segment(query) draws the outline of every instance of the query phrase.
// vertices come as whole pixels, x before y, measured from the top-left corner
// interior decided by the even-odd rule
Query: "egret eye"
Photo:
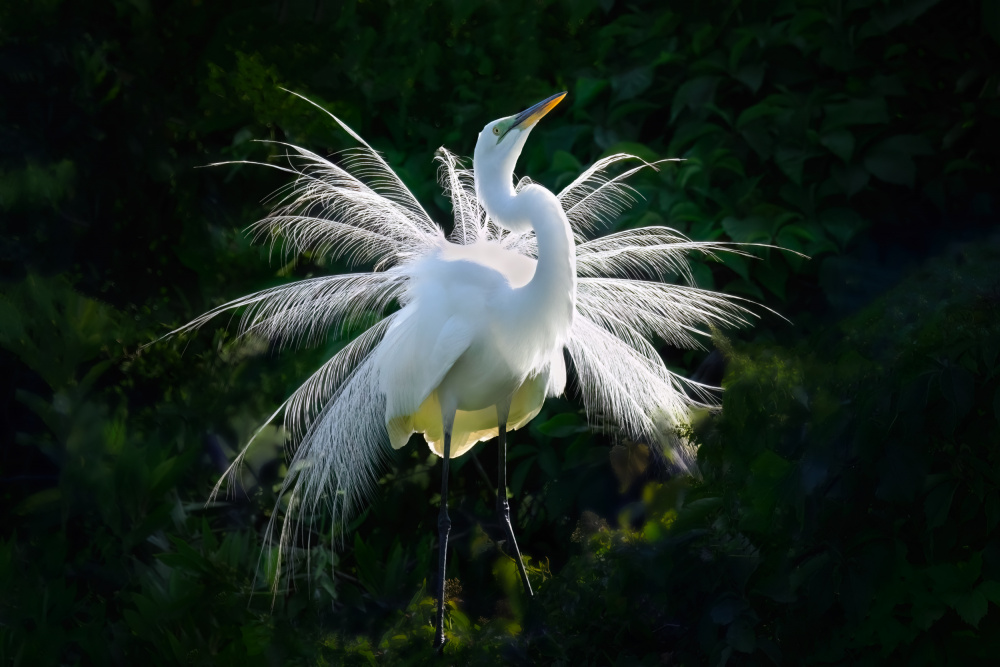
[[[492,132],[493,130],[493,134],[499,136],[500,132],[499,126],[494,126]]]

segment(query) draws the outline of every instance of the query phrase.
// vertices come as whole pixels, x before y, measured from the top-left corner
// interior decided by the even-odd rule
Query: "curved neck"
[[[571,310],[575,307],[577,280],[575,246],[571,227],[558,199],[547,190],[539,186],[530,186],[515,197],[515,204],[522,199],[527,200],[525,207],[533,213],[529,221],[536,234],[538,260],[535,273],[531,281],[523,289],[549,292],[553,290],[561,290],[560,296],[564,297]]]
[[[498,160],[479,157],[479,146],[477,146],[473,172],[476,191],[479,201],[491,219],[506,227],[503,221],[509,217],[510,209],[516,196],[513,181],[513,173],[515,160],[510,159]]]
[[[515,300],[510,315],[518,325],[536,330],[546,328],[546,337],[561,343],[571,326],[575,310],[577,285],[575,247],[571,227],[559,201],[551,192],[538,185],[530,185],[516,195],[509,176],[503,183],[507,188],[493,187],[482,201],[493,221],[508,229],[533,229],[536,236],[538,257],[535,272],[531,280],[521,288],[515,289],[512,296]]]

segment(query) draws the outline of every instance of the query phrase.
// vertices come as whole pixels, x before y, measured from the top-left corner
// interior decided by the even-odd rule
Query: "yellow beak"
[[[510,130],[520,126],[531,127],[552,109],[566,96],[567,91],[556,94],[536,104],[517,115],[513,123],[502,136],[498,139],[498,143]]]

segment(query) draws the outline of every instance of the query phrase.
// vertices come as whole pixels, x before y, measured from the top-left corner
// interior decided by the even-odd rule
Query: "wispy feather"
[[[656,169],[656,165],[667,162],[680,160],[672,158],[649,163],[633,155],[619,153],[601,159],[585,171],[558,195],[579,243],[583,242],[596,230],[611,223],[636,200],[638,193],[630,186],[624,183],[626,179],[645,168]],[[610,178],[605,172],[614,164],[626,160],[638,160],[641,164]]]
[[[381,314],[401,292],[406,276],[400,270],[374,273],[347,274],[307,279],[260,291],[218,306],[186,324],[166,334],[168,336],[199,328],[222,313],[242,309],[238,327],[238,336],[253,334],[284,346],[314,345],[325,341],[331,331],[337,331],[368,314]]]

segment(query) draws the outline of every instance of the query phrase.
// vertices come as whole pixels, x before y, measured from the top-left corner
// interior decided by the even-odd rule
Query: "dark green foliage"
[[[746,602],[759,638],[780,647],[791,664],[810,662],[937,663],[950,659],[968,664],[996,654],[997,610],[987,615],[987,599],[999,605],[1000,561],[995,495],[999,492],[1000,426],[993,404],[1000,385],[995,342],[1000,339],[1000,313],[995,304],[1000,248],[994,243],[984,250],[963,247],[946,259],[936,260],[857,315],[791,351],[761,345],[734,351],[722,418],[698,431],[707,479],[691,494],[703,499],[708,491],[721,502],[710,526],[732,540],[749,540],[755,563],[746,586],[729,591]]]
[[[335,112],[379,150],[441,222],[451,214],[434,178],[433,151],[440,145],[467,155],[482,124],[564,89],[571,95],[532,135],[518,171],[557,189],[602,155],[625,150],[649,159],[686,158],[632,181],[642,196],[614,228],[666,223],[696,238],[777,244],[812,258],[757,248],[760,260],[693,258],[698,285],[757,298],[795,323],[767,316],[746,334],[723,332],[714,339],[727,358],[725,411],[695,424],[701,479],[671,479],[647,446],[589,431],[573,399],[550,401],[537,420],[511,437],[509,475],[518,537],[539,596],[524,600],[513,564],[497,546],[492,491],[496,452],[489,443],[453,463],[448,659],[452,664],[975,664],[1000,654],[1000,484],[999,261],[995,238],[1000,90],[1000,4],[995,0],[786,0],[671,3],[621,1],[510,3],[408,2],[64,2],[0,3],[0,511],[0,660],[6,664],[433,664],[431,584],[439,467],[421,443],[391,454],[377,494],[333,549],[337,528],[320,516],[299,544],[295,575],[272,596],[275,551],[261,540],[285,469],[280,431],[266,429],[233,493],[204,506],[225,463],[284,398],[352,333],[333,332],[323,346],[294,353],[231,338],[222,321],[189,338],[138,347],[224,300],[303,276],[349,270],[321,256],[270,257],[239,231],[265,213],[258,200],[285,182],[279,173],[244,165],[196,169],[214,161],[275,159],[281,151],[253,139],[287,140],[323,153],[351,145],[322,114],[278,88],[300,91]],[[663,349],[671,368],[690,375],[705,355]]]

